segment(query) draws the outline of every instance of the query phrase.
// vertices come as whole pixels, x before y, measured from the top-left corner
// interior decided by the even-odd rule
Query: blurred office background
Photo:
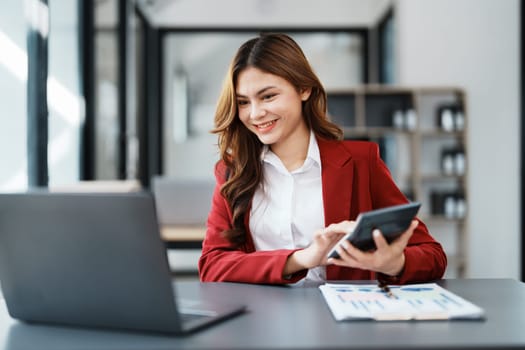
[[[165,0],[3,0],[0,5],[0,191],[21,191],[34,186],[66,186],[82,180],[135,180],[149,190],[154,178],[160,176],[182,182],[195,180],[213,183],[213,166],[217,158],[216,137],[211,134],[215,104],[229,61],[240,44],[261,31],[285,31],[297,39],[328,90],[337,91],[373,84],[401,87],[457,87],[466,93],[465,110],[469,112],[465,140],[468,151],[468,215],[466,220],[464,277],[507,277],[524,279],[522,174],[523,56],[521,52],[523,9],[519,0]],[[457,238],[435,235],[452,250]]]

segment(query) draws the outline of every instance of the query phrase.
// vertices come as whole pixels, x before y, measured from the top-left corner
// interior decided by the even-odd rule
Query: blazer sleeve
[[[232,227],[232,214],[228,203],[222,195],[220,190],[225,178],[225,163],[219,162],[215,169],[216,184],[212,199],[211,208],[207,222],[207,230],[198,264],[200,280],[204,282],[238,282],[268,284],[280,284],[293,283],[298,281],[306,276],[307,270],[302,271],[286,278],[281,275],[288,258],[295,250],[282,249],[269,251],[255,251],[246,220],[246,243],[239,247],[235,247],[223,236],[222,232]]]
[[[405,256],[406,260],[404,269],[399,276],[394,277],[378,274],[379,277],[390,283],[396,283],[400,284],[420,282],[438,279],[443,277],[447,264],[447,260],[446,255],[441,245],[431,235],[426,225],[418,218],[419,224],[409,241],[405,250]],[[378,147],[374,145],[370,150],[370,189],[374,209],[406,202],[406,198],[394,182],[387,167],[380,157]]]

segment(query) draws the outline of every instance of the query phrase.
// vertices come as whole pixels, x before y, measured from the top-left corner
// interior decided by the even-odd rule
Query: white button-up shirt
[[[321,164],[319,149],[315,136],[311,132],[307,155],[304,164],[299,168],[291,172],[287,170],[281,160],[266,146],[262,152],[263,170],[263,181],[256,190],[253,198],[250,216],[250,227],[256,250],[294,249],[307,247],[311,242],[314,232],[324,227],[324,211],[322,195]],[[326,280],[326,272],[324,267],[316,267],[308,271],[306,280],[321,281]]]

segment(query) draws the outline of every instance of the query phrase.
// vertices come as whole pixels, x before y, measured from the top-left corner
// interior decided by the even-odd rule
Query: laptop
[[[14,318],[25,321],[87,327],[96,327],[181,334],[188,333],[241,313],[245,310],[245,305],[207,300],[187,300],[183,303],[176,298],[173,277],[169,268],[164,242],[160,238],[154,199],[150,192],[122,193],[69,193],[29,192],[21,193],[0,194],[0,279],[9,314]]]

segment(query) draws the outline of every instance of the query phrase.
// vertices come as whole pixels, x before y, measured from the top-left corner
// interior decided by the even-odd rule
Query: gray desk
[[[103,331],[24,324],[11,319],[7,314],[4,301],[0,305],[0,346],[4,349],[227,349],[372,349],[486,349],[525,348],[525,284],[517,281],[505,279],[498,280],[478,279],[472,280],[451,280],[439,282],[445,287],[486,309],[487,320],[481,321],[372,322],[368,321],[335,323],[317,287],[305,288],[276,287],[238,284],[200,284],[196,282],[180,282],[177,287],[180,294],[190,297],[199,294],[208,297],[226,297],[244,302],[249,305],[249,312],[186,337],[176,337],[109,331]]]

